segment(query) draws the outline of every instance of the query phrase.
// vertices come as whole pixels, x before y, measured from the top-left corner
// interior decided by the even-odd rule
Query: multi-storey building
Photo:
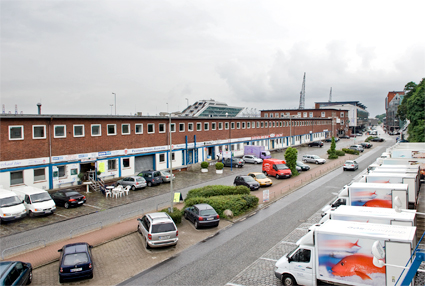
[[[90,171],[99,172],[102,179],[108,179],[131,175],[147,169],[160,170],[170,168],[170,136],[172,148],[172,169],[184,169],[202,161],[216,158],[223,151],[231,151],[236,156],[243,155],[244,145],[262,145],[268,150],[283,148],[326,138],[332,127],[332,119],[325,117],[312,118],[228,117],[205,118],[197,117],[153,117],[131,116],[36,115],[2,114],[0,118],[1,135],[0,168],[0,185],[6,188],[25,184],[47,189],[53,189],[70,186],[78,182],[78,174]]]
[[[398,130],[403,126],[404,122],[401,122],[397,116],[396,117],[397,113],[398,107],[401,103],[404,97],[405,93],[404,91],[390,91],[392,92],[388,92],[388,94],[386,98],[385,99],[385,103],[386,117],[385,126],[387,131],[391,131]]]
[[[348,110],[336,109],[288,109],[266,110],[261,110],[261,117],[268,118],[286,118],[291,120],[301,118],[313,118],[317,119],[324,118],[331,119],[332,124],[331,129],[327,130],[330,136],[334,136],[336,137],[349,134],[348,121]],[[314,130],[314,124],[312,130],[312,133]]]

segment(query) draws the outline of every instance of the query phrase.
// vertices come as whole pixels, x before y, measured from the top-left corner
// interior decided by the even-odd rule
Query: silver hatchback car
[[[138,218],[138,232],[143,236],[145,241],[145,245],[147,249],[152,248],[162,247],[169,246],[173,246],[177,244],[178,240],[178,230],[173,220],[167,213],[163,212],[157,212],[144,215],[142,218]]]
[[[171,180],[171,176],[169,172],[167,171],[158,171],[162,174],[161,175],[163,182],[170,182]],[[172,179],[174,182],[175,177],[174,173],[173,175],[172,173]]]
[[[349,170],[357,170],[358,168],[358,163],[354,160],[348,160],[344,163],[343,168],[344,171]]]
[[[143,177],[137,176],[129,176],[131,177],[126,177],[118,181],[117,180],[117,185],[122,185],[123,187],[130,186],[131,186],[131,190],[133,191],[137,189],[142,189],[146,187],[147,186],[147,182],[146,181]]]

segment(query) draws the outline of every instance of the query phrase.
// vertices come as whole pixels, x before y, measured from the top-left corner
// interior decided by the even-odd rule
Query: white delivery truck
[[[384,224],[393,225],[416,226],[416,210],[408,210],[398,211],[395,209],[385,208],[381,208],[377,207],[373,208],[350,206],[341,206],[337,208],[330,209],[325,216],[321,219],[320,223],[323,223],[329,219],[333,219],[340,220],[361,222],[368,223]]]
[[[377,167],[373,170],[368,173],[400,173],[415,174],[419,177],[420,176],[419,167],[417,166],[404,166],[396,168],[393,168],[393,166],[400,166],[398,165],[393,165],[389,167],[380,167],[382,166]],[[412,168],[406,168],[408,167],[414,167]]]
[[[372,172],[364,176],[364,178],[366,183],[376,183],[389,184],[387,183],[396,184],[409,184],[408,193],[408,200],[410,209],[416,209],[417,196],[420,188],[420,180],[417,174],[410,174],[406,173],[402,174],[392,173],[374,173]]]
[[[419,159],[413,158],[398,158],[394,159],[385,159],[381,162],[381,166],[398,165],[419,166],[420,170],[421,178],[423,179],[425,176],[425,158],[417,158]]]
[[[20,187],[16,187],[11,190],[23,201],[28,214],[31,217],[35,216],[49,214],[53,214],[56,209],[56,205],[47,191],[35,187],[29,186],[22,186]]]
[[[297,241],[297,246],[294,250],[280,258],[275,265],[275,276],[281,280],[284,285],[316,285],[320,282],[324,282],[341,285],[355,285],[359,286],[370,285],[378,285],[393,286],[398,280],[402,281],[406,272],[401,268],[392,266],[410,267],[410,259],[415,246],[416,227],[366,223],[337,220],[328,220],[324,224],[316,225],[307,234]],[[372,247],[377,240],[385,248],[385,261],[388,265],[381,267],[375,266],[373,262]]]
[[[388,184],[355,182],[348,186],[345,186],[339,193],[336,199],[329,204],[322,208],[322,217],[330,208],[336,208],[342,205],[357,206],[391,208],[399,207],[401,209],[408,209],[408,198],[409,186],[406,184]]]
[[[24,205],[22,200],[13,192],[9,190],[0,189],[0,222],[10,221],[21,218],[26,216],[26,209]]]

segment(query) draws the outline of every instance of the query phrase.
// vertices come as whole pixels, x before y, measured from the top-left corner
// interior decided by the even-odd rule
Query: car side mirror
[[[59,249],[58,252],[62,252],[62,249]]]
[[[93,247],[93,245],[89,245],[89,248],[92,249]]]

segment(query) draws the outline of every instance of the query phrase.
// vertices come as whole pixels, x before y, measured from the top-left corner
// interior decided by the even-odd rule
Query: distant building
[[[344,101],[340,102],[315,102],[315,108],[322,109],[332,108],[335,109],[348,110],[349,127],[353,133],[357,133],[355,132],[364,128],[368,125],[368,121],[369,113],[366,109],[367,107],[358,101]]]
[[[378,124],[378,120],[379,122],[378,118],[369,118],[369,126],[377,126]]]
[[[189,106],[183,110],[180,116],[201,117],[238,117],[242,116],[242,111],[246,108],[242,107],[235,107],[229,106],[225,103],[216,101],[212,99],[208,100],[200,100]]]
[[[392,92],[388,92],[388,94],[385,100],[386,119],[385,126],[387,131],[391,131],[400,129],[404,124],[404,122],[401,122],[397,116],[396,116],[398,108],[398,107],[401,103],[405,95],[405,91],[390,91]]]

